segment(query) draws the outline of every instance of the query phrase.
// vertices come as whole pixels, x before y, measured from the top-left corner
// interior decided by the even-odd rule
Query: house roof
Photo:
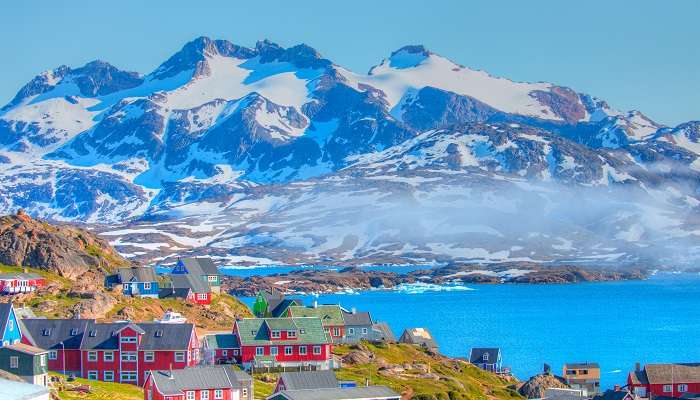
[[[177,395],[182,393],[186,390],[215,389],[232,388],[239,388],[251,381],[250,376],[243,372],[234,370],[229,366],[200,366],[196,367],[191,367],[169,371],[152,371],[152,378],[158,390],[165,395]]]
[[[369,326],[373,323],[369,312],[348,312],[344,311],[342,316],[345,323],[345,325],[352,326]]]
[[[471,348],[469,359],[471,363],[475,364],[479,364],[484,363],[484,355],[487,353],[489,362],[494,363],[499,359],[500,353],[500,348]]]
[[[0,303],[0,338],[1,338],[5,331],[7,323],[11,314],[13,307],[12,308],[12,303]]]
[[[176,288],[169,287],[165,288],[159,288],[158,298],[168,298],[170,297],[184,299],[182,298],[187,298],[191,290],[190,288]]]
[[[21,319],[26,335],[35,346],[46,350],[63,348],[60,343],[62,342],[66,349],[79,349],[83,336],[88,324],[96,322],[94,320],[84,319]]]
[[[598,363],[592,362],[582,362],[584,363],[578,362],[580,363],[567,363],[563,365],[564,369],[598,369],[600,368]]]
[[[394,334],[387,322],[377,322],[372,325],[372,328],[379,331],[382,335],[384,340],[388,342],[396,342],[396,339]]]
[[[155,272],[152,267],[127,267],[125,268],[121,268],[118,270],[118,274],[120,282],[123,283],[135,281],[136,282],[153,282],[157,281],[157,277]]]
[[[324,326],[332,325],[333,326],[343,325],[345,324],[341,307],[338,305],[319,305],[314,307],[298,306],[290,306],[289,309],[290,314],[294,317],[315,317],[321,319]]]
[[[384,399],[399,399],[401,396],[386,386],[364,386],[366,387],[344,388],[310,389],[304,390],[284,390],[267,398],[283,395],[287,400],[341,400],[364,399],[373,399],[377,400]]]
[[[421,345],[430,348],[436,348],[438,347],[432,335],[427,328],[422,328],[409,328],[404,331],[400,339],[401,341],[405,343]]]
[[[25,280],[32,279],[43,279],[44,277],[38,274],[34,273],[3,273],[1,274],[0,275],[0,279],[4,280],[11,279]]]
[[[271,316],[276,318],[281,316],[289,307],[294,306],[303,305],[300,301],[296,299],[286,299],[284,298],[279,301],[275,301],[275,306],[273,307],[270,306],[271,303],[268,302],[268,307]]]
[[[209,334],[204,337],[204,341],[206,342],[207,348],[212,349],[229,349],[237,347],[237,336],[234,334]]]
[[[178,289],[191,289],[195,293],[209,293],[210,289],[209,285],[201,279],[200,280],[199,275],[187,274],[171,274],[170,277],[172,282],[173,288]]]
[[[269,336],[268,328],[284,330],[289,329],[297,329],[297,339],[287,340],[273,340],[277,344],[328,344],[330,341],[325,332],[320,319],[316,318],[298,318],[247,318],[236,321],[237,332],[239,336],[239,340],[242,345],[260,345],[269,344],[272,342]]]
[[[326,370],[324,371],[311,371],[281,372],[278,382],[283,380],[285,389],[286,390],[321,389],[322,388],[339,388],[339,383],[333,370]]]
[[[219,275],[218,269],[213,263],[212,259],[207,257],[199,257],[195,258],[183,258],[179,260],[185,267],[190,274],[195,275]]]
[[[10,349],[27,354],[32,355],[44,354],[48,351],[34,346],[33,346],[22,343],[15,343],[17,344],[8,345],[1,348],[0,349]]]
[[[625,400],[628,396],[632,398],[631,393],[626,390],[617,390],[619,391],[611,390],[604,391],[606,392],[595,395],[591,400]]]
[[[649,384],[658,384],[676,382],[681,383],[700,382],[700,364],[694,363],[692,364],[645,364],[644,373]]]
[[[0,398],[5,399],[34,399],[43,396],[49,395],[49,389],[45,387],[24,382],[16,382],[0,378]]]

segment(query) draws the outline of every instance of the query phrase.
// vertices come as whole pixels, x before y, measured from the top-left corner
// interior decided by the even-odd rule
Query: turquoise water
[[[540,372],[545,362],[558,372],[564,362],[594,361],[601,364],[603,388],[625,382],[627,372],[634,368],[634,362],[699,362],[700,356],[700,276],[663,274],[644,281],[549,285],[473,285],[453,291],[372,291],[354,295],[320,295],[319,303],[340,303],[346,308],[370,311],[375,319],[387,321],[398,337],[404,328],[422,326],[430,329],[444,354],[451,356],[466,356],[472,346],[497,346],[502,348],[504,364],[511,367],[515,375],[522,379]],[[308,304],[312,297],[304,297]],[[252,303],[252,299],[246,298],[247,303]]]

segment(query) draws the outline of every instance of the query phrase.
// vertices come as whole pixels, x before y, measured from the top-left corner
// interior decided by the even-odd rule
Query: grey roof
[[[372,326],[372,320],[369,312],[351,312],[343,311],[343,318],[347,326]]]
[[[219,333],[217,334],[211,334],[205,335],[204,339],[203,339],[209,349],[230,349],[238,347],[238,340],[236,334],[231,334]]]
[[[235,388],[239,388],[251,381],[250,376],[243,372],[234,370],[229,366],[199,366],[197,367],[191,367],[169,371],[153,371],[152,374],[155,385],[160,392],[165,395],[176,395],[181,393],[186,390],[212,389]]]
[[[377,322],[372,325],[372,329],[379,331],[383,337],[381,338],[387,342],[396,342],[395,336],[388,323],[384,322]]]
[[[623,400],[628,397],[631,399],[634,398],[627,390],[617,390],[619,391],[611,390],[606,390],[604,393],[595,395],[591,400]]]
[[[63,348],[60,343],[63,342],[66,349],[79,349],[83,336],[88,324],[96,322],[94,320],[84,319],[23,319],[22,321],[25,331],[35,346],[46,350]]]
[[[280,395],[289,400],[341,400],[364,399],[372,399],[376,400],[385,399],[400,399],[400,395],[389,388],[385,386],[366,386],[366,387],[323,389],[297,390],[282,391],[269,397],[267,399]]]
[[[155,272],[152,267],[128,267],[126,268],[121,268],[118,270],[118,274],[120,282],[123,283],[135,281],[136,282],[153,282],[157,281],[157,277]]]
[[[0,337],[5,331],[7,322],[11,313],[13,306],[12,308],[12,303],[0,303]]]
[[[188,274],[173,274],[170,275],[173,287],[177,289],[189,288],[195,293],[209,293],[210,289],[209,285],[202,280],[198,275]]]
[[[483,363],[491,364],[495,363],[499,360],[500,354],[500,348],[472,348],[470,352],[469,361],[473,364],[485,364]],[[484,355],[488,353],[488,360],[484,360]]]
[[[268,308],[271,316],[276,318],[281,316],[290,306],[297,306],[302,305],[302,302],[296,299],[288,299],[282,298],[280,302],[273,299],[274,307],[269,305],[273,303],[268,303]]]
[[[176,298],[187,298],[188,295],[191,289],[189,288],[177,288],[168,287],[164,288],[159,288],[158,298],[167,298],[171,297]]]
[[[190,274],[197,275],[219,275],[218,269],[213,263],[212,258],[202,257],[196,258],[184,258],[180,260],[184,265]]]
[[[425,328],[407,328],[403,333],[400,339],[401,342],[411,344],[420,345],[430,349],[436,349],[438,348],[437,344],[433,338],[432,334]]]
[[[44,277],[38,274],[34,273],[3,273],[1,274],[0,275],[0,279],[44,279]]]
[[[288,372],[281,372],[278,382],[283,381],[285,390],[321,389],[322,388],[339,388],[339,383],[334,373],[331,369],[324,371],[310,371]]]
[[[567,369],[584,369],[588,368],[593,369],[598,369],[600,368],[598,363],[592,362],[580,362],[576,363],[568,363],[564,364],[564,368]]]

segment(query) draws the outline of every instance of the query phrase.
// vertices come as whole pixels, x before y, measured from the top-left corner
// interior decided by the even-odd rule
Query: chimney
[[[621,389],[620,385],[616,384],[615,386],[614,384],[614,390],[615,392],[619,392]]]
[[[636,372],[640,372],[641,370],[641,366],[639,362],[636,362],[635,365],[635,370]]]

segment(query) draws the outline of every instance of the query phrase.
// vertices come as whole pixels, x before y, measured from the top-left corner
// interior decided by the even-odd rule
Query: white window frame
[[[18,369],[19,367],[19,357],[17,356],[10,356],[10,368],[13,369]]]
[[[290,338],[295,338],[297,337],[297,333],[296,330],[287,330],[287,337]]]
[[[321,346],[315,345],[313,348],[313,354],[316,355],[321,355],[322,353],[322,351]]]
[[[355,333],[355,332],[354,328],[348,328],[348,335],[354,335]]]
[[[51,360],[57,360],[57,352],[56,350],[52,350],[48,352],[48,359]]]
[[[665,385],[663,385],[663,392],[666,393],[671,393],[673,390],[673,385],[667,384]]]
[[[120,343],[127,343],[131,344],[133,343],[137,343],[137,338],[134,336],[120,336]]]
[[[110,370],[107,370],[103,371],[103,380],[106,382],[113,382],[114,380],[114,371]]]
[[[152,351],[147,351],[145,352],[144,353],[144,362],[154,362],[155,357],[155,353]]]
[[[175,361],[176,362],[185,362],[186,358],[186,352],[178,351],[177,353],[176,351],[174,357]]]
[[[40,357],[40,365],[41,367],[45,367],[47,364],[47,355],[45,354],[41,354]]]
[[[126,362],[136,362],[138,361],[137,352],[121,352],[121,361]]]
[[[284,354],[285,356],[289,356],[293,355],[293,346],[285,346],[284,350]]]
[[[144,282],[144,290],[151,290],[152,288],[152,283],[150,282]]]
[[[208,282],[216,282],[217,280],[217,276],[215,275],[209,275],[208,278]]]
[[[98,352],[96,351],[88,351],[87,357],[87,361],[92,362],[97,362],[98,360]]]
[[[341,331],[339,327],[334,327],[333,330],[333,336],[335,336],[337,337],[341,335]]]
[[[87,374],[87,379],[90,380],[97,380],[99,379],[99,375],[97,370],[89,370]]]
[[[277,356],[278,354],[278,348],[277,346],[274,346],[270,347],[270,355],[273,356]]]
[[[686,384],[678,384],[677,387],[677,391],[683,393],[688,391],[688,385]]]
[[[135,371],[121,371],[120,374],[120,381],[125,382],[136,382],[138,379],[137,372]],[[133,376],[133,379],[129,379],[132,378]]]
[[[362,327],[362,334],[364,335],[368,334],[368,328],[364,327],[363,329]]]
[[[113,362],[114,360],[114,352],[112,351],[104,351],[103,354],[103,361],[106,362]]]
[[[205,293],[197,293],[197,299],[200,300],[206,300],[207,298],[207,294]]]
[[[308,347],[306,346],[300,346],[299,349],[299,355],[307,355],[308,349]]]
[[[223,357],[227,357],[228,355],[228,351],[225,349],[222,350],[222,355]]]
[[[247,388],[243,388],[242,391],[242,396],[247,397],[248,393]]]
[[[222,400],[223,398],[223,390],[221,389],[216,389],[214,392],[214,399],[217,400]]]
[[[186,391],[186,400],[195,400],[195,391]]]
[[[281,331],[277,330],[272,330],[271,333],[271,338],[274,339],[280,339],[281,337]]]
[[[260,346],[257,346],[255,352],[256,356],[264,356],[264,347]]]
[[[209,400],[209,391],[208,389],[204,389],[200,391],[200,400]]]

